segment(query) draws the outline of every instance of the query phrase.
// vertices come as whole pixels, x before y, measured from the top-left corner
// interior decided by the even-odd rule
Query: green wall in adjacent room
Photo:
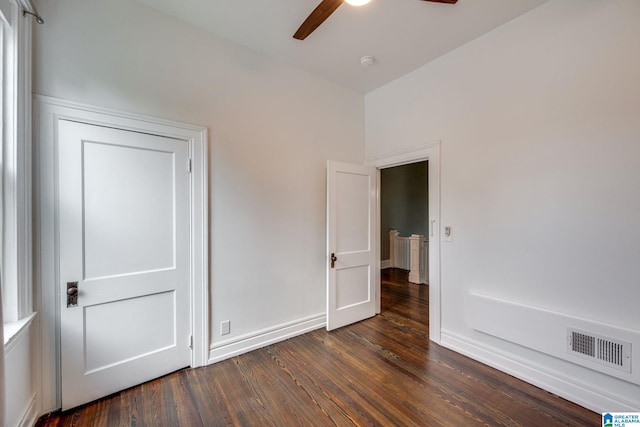
[[[389,260],[389,230],[394,229],[398,230],[401,236],[408,236],[412,234],[418,234],[427,235],[429,222],[428,213],[428,162],[424,161],[411,164],[398,166],[381,170],[381,243],[381,260]]]

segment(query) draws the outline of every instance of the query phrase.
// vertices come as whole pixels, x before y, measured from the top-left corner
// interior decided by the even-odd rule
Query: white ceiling
[[[365,94],[409,72],[538,6],[549,0],[459,0],[456,5],[434,3],[417,0],[372,0],[367,6],[355,7],[343,4],[312,34],[302,42],[291,37],[300,25],[321,0],[137,0],[139,2],[197,26],[221,37],[321,76],[340,85]],[[375,65],[369,69],[360,66],[360,59],[364,54],[375,57]]]

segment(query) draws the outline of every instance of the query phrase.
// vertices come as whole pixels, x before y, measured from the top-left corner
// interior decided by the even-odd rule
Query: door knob
[[[67,307],[73,307],[77,306],[78,294],[78,282],[67,282]]]
[[[335,253],[332,253],[331,256],[330,260],[331,262],[331,268],[335,268],[335,261],[337,261],[337,256],[336,258]]]

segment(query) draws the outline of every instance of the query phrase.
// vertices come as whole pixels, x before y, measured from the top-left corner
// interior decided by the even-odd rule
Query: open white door
[[[329,161],[327,170],[327,330],[332,330],[374,316],[376,311],[375,285],[376,253],[376,209],[377,179],[376,169],[372,167]]]
[[[58,186],[60,313],[62,392],[62,409],[68,409],[190,365],[190,344],[189,264],[190,256],[189,146],[187,141],[62,120],[58,129]]]

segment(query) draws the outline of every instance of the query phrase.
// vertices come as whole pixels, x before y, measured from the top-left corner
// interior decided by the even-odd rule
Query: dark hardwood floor
[[[319,330],[203,368],[183,370],[64,413],[54,413],[40,419],[37,426],[208,426],[227,425],[250,426],[482,426],[596,426],[602,423],[599,415],[428,341],[428,287],[407,283],[407,272],[387,269],[383,273],[382,313],[374,318],[331,332]]]

